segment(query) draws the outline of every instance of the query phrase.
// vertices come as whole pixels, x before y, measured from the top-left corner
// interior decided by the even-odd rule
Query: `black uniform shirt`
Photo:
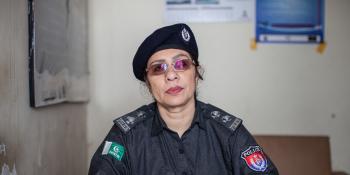
[[[90,165],[89,174],[94,175],[193,175],[235,175],[264,174],[274,175],[278,174],[277,170],[272,162],[257,144],[254,139],[241,123],[241,119],[235,117],[214,106],[197,101],[195,116],[190,128],[180,138],[176,132],[171,131],[160,117],[155,103],[140,108],[122,117],[115,120],[115,124],[93,157]]]

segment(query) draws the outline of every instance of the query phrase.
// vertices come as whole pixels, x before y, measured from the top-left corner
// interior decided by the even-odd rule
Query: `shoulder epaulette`
[[[113,121],[124,133],[126,133],[139,123],[148,118],[151,117],[151,113],[150,108],[146,105],[143,106],[123,116],[118,118]]]
[[[212,119],[220,124],[233,131],[234,131],[241,125],[242,121],[242,119],[236,117],[228,113],[221,109],[210,104],[206,104],[202,103],[202,109],[204,109],[205,113],[206,116]]]

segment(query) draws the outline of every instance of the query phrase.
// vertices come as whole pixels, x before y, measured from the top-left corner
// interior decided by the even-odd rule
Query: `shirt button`
[[[180,154],[183,154],[184,153],[184,149],[180,148],[179,151]],[[184,171],[184,173],[185,173],[185,172]]]

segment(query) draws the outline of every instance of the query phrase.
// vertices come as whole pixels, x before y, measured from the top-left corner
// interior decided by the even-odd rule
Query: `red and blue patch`
[[[255,171],[257,171],[264,172],[267,168],[267,159],[262,150],[259,146],[250,146],[250,147],[241,153],[241,158],[245,161],[249,168]]]

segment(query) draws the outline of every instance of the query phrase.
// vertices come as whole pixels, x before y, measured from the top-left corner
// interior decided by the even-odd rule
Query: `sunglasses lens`
[[[146,70],[152,75],[159,75],[164,74],[167,70],[169,65],[165,63],[155,63],[157,64],[153,64]],[[176,71],[183,71],[187,70],[191,67],[192,63],[193,62],[189,59],[178,59],[180,60],[176,60],[173,64],[173,69]]]
[[[174,64],[174,69],[178,71],[183,71],[189,69],[192,63],[190,59],[183,59],[181,60],[177,60]]]
[[[158,63],[160,64],[155,64],[151,65],[150,69],[149,69],[151,74],[155,75],[159,75],[164,73],[167,69],[167,64],[163,63]]]

